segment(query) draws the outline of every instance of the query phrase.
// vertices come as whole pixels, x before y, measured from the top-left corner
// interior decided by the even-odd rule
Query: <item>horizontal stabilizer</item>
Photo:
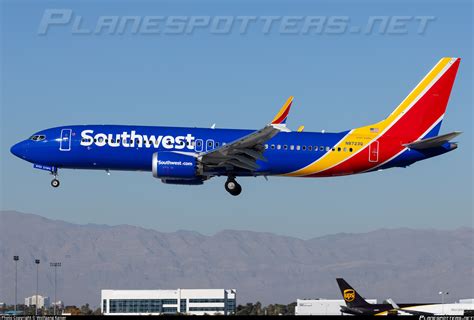
[[[401,312],[402,314],[405,313],[410,315],[423,316],[433,316],[434,314],[432,313],[414,310],[408,309],[403,309],[398,306],[393,299],[390,298],[386,300],[393,308],[393,310],[395,310]]]
[[[392,299],[390,298],[386,300],[389,304],[391,304],[393,308],[397,310],[401,308],[395,303],[396,302]]]
[[[405,147],[412,149],[426,149],[438,147],[442,146],[445,143],[461,134],[461,132],[457,131],[450,133],[430,138],[413,142],[412,143],[404,144]]]

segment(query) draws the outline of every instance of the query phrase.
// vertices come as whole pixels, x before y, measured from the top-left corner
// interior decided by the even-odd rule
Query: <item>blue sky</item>
[[[360,232],[381,228],[401,227],[446,229],[473,225],[472,56],[472,3],[468,1],[368,1],[356,4],[351,1],[226,1],[119,1],[1,1],[1,208],[40,214],[46,217],[80,223],[131,224],[166,231],[184,229],[209,234],[225,229],[242,229],[271,232],[305,238],[339,232]],[[441,132],[460,130],[465,133],[458,138],[460,148],[454,152],[401,169],[362,175],[326,179],[256,178],[240,179],[244,192],[234,199],[223,190],[224,178],[212,179],[202,187],[168,186],[153,178],[151,173],[114,172],[109,177],[103,172],[67,170],[60,171],[61,187],[56,190],[49,186],[50,176],[9,154],[9,146],[41,129],[65,124],[130,124],[209,127],[214,123],[219,127],[259,129],[271,119],[289,95],[296,97],[287,125],[295,129],[303,123],[308,131],[339,131],[375,122],[387,116],[442,56],[460,56],[462,60]],[[84,28],[95,28],[99,16],[327,16],[349,17],[349,25],[365,26],[370,16],[435,16],[423,34],[416,33],[416,24],[409,22],[406,34],[362,33],[281,34],[276,27],[265,33],[260,23],[243,35],[234,30],[227,34],[214,34],[207,28],[196,29],[192,34],[74,34],[72,24],[51,27],[47,35],[37,35],[45,9],[72,9],[74,19],[81,15]]]

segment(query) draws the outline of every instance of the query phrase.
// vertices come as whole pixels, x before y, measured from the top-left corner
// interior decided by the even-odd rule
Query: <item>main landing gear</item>
[[[228,177],[227,181],[225,183],[225,187],[226,191],[230,193],[231,195],[236,196],[240,194],[242,190],[242,189],[241,185],[237,183],[234,177]]]
[[[57,169],[51,172],[51,173],[54,177],[54,178],[51,182],[51,186],[55,188],[59,187],[60,186],[60,182],[57,178],[58,174]]]

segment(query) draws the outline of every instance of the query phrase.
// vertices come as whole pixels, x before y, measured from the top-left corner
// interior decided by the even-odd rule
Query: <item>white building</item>
[[[64,305],[63,301],[59,300],[57,302],[53,302],[51,303],[51,307],[57,306],[56,307],[56,308],[61,309],[65,308],[64,307]]]
[[[464,304],[474,304],[474,299],[462,299],[457,303]]]
[[[344,315],[341,311],[341,306],[347,305],[343,299],[339,300],[319,299],[297,299],[297,302],[295,310],[295,315]],[[377,303],[375,299],[366,299],[367,302],[372,303]]]
[[[209,315],[218,314],[227,315],[235,313],[236,307],[236,289],[177,289],[175,290],[101,290],[101,310],[104,315],[152,315],[182,313],[196,315],[211,314]]]
[[[49,297],[45,297],[40,295],[33,295],[33,296],[25,298],[25,305],[29,307],[29,306],[33,306],[36,305],[38,309],[39,308],[47,308],[50,306],[50,302]]]

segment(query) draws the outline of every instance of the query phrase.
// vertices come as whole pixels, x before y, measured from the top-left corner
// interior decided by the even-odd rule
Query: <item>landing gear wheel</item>
[[[231,195],[236,196],[240,194],[242,190],[242,187],[234,180],[236,179],[228,179],[225,184],[225,188],[227,192],[229,192]]]
[[[56,179],[53,179],[51,182],[51,186],[55,188],[59,187],[60,183],[60,181]]]

